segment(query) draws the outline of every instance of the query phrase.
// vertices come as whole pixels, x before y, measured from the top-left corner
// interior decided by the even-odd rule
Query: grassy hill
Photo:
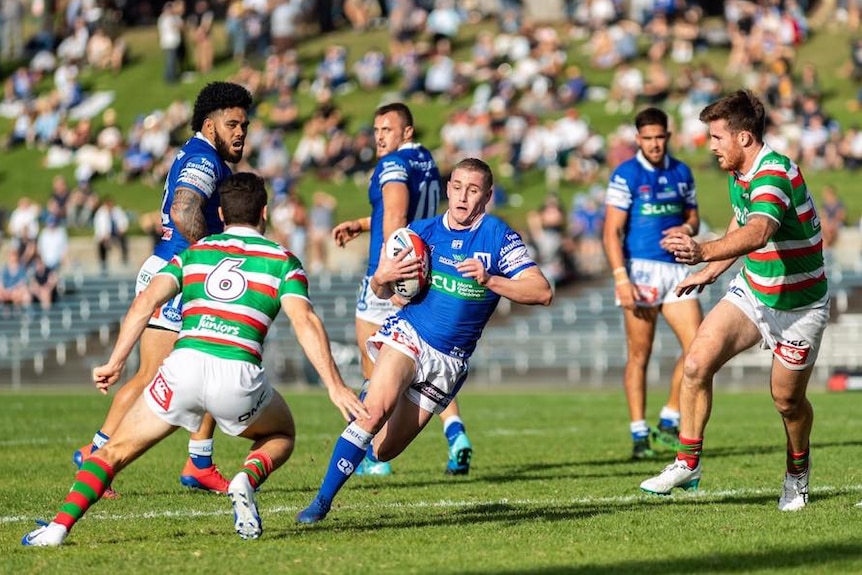
[[[162,108],[178,96],[191,101],[205,82],[228,77],[238,66],[228,58],[220,60],[212,73],[185,83],[166,86],[162,80],[163,56],[158,47],[155,28],[134,28],[125,33],[130,52],[130,60],[120,74],[83,72],[82,77],[86,90],[112,90],[117,94],[114,104],[121,126],[128,127],[139,114]],[[799,50],[798,63],[813,62],[821,73],[821,82],[826,93],[825,108],[845,126],[857,120],[846,104],[854,97],[857,87],[838,72],[848,62],[850,34],[840,29],[818,32]],[[43,201],[50,193],[50,178],[57,172],[42,167],[43,151],[17,148],[0,154],[0,206],[12,208],[17,197],[27,195]],[[723,228],[730,216],[726,195],[725,175],[716,168],[708,151],[701,150],[691,154],[679,154],[695,169],[704,219],[714,227]],[[310,77],[326,46],[337,43],[347,46],[352,62],[371,46],[386,49],[388,38],[386,29],[361,32],[343,31],[325,36],[309,36],[300,43],[299,50],[306,77]],[[338,183],[320,181],[312,176],[304,176],[299,183],[300,193],[307,198],[316,189],[327,190],[339,199],[338,219],[367,214],[365,188],[350,181]],[[97,192],[111,194],[121,204],[138,213],[155,209],[160,201],[161,183],[147,184],[139,182],[122,183],[108,179],[94,183]],[[538,206],[545,191],[543,173],[531,172],[516,186],[509,178],[497,178],[509,194],[520,194],[524,200],[520,208],[508,207],[499,211],[516,227],[523,227],[526,210]],[[451,111],[467,102],[411,101],[422,142],[432,149],[439,144],[439,129]],[[373,111],[385,93],[394,90],[391,85],[376,91],[356,91],[336,97],[336,102],[346,118],[351,131],[370,123]],[[816,197],[824,184],[834,185],[847,203],[851,219],[855,221],[862,213],[862,198],[852,193],[856,173],[806,171],[806,177]],[[606,114],[601,102],[587,102],[579,107],[594,129],[604,134],[610,133],[622,122],[631,122],[630,116]],[[578,43],[569,46],[569,61],[582,65],[592,85],[608,85],[612,72],[591,69]],[[467,59],[478,29],[493,27],[490,22],[465,27],[455,46],[455,58]],[[719,72],[724,69],[725,51],[715,50],[698,58],[709,60]],[[302,117],[308,117],[314,107],[308,93],[300,93]],[[566,207],[578,188],[564,184],[560,191]],[[740,87],[740,78],[724,78],[726,89]],[[0,132],[9,133],[12,121],[0,119]],[[294,149],[298,134],[287,137],[289,149]],[[224,32],[217,30],[217,46],[224,46]],[[60,171],[72,178],[72,167]]]

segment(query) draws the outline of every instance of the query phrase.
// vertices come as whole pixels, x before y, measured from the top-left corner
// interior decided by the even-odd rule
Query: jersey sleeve
[[[402,183],[406,185],[409,183],[409,167],[404,159],[396,154],[391,154],[381,159],[381,168],[379,174],[379,184],[381,191],[386,184],[394,182],[397,183]]]
[[[607,189],[605,201],[606,205],[615,207],[628,212],[632,204],[632,194],[629,182],[623,173],[618,169],[612,173]]]
[[[158,271],[155,275],[165,275],[171,277],[175,281],[178,288],[182,289],[182,280],[183,274],[182,269],[183,263],[182,263],[185,252],[181,254],[174,255],[170,261]]]
[[[203,154],[193,154],[184,158],[183,164],[179,172],[175,185],[175,189],[180,188],[188,188],[194,190],[208,200],[216,190],[220,174],[220,168],[213,158]]]
[[[780,223],[783,219],[785,212],[790,208],[792,192],[790,180],[778,176],[767,175],[763,176],[757,176],[752,180],[750,188],[750,204],[749,215],[755,214],[764,215]]]
[[[291,255],[285,263],[284,274],[279,289],[278,295],[279,299],[286,297],[298,297],[309,300],[308,279],[299,259]]]
[[[528,249],[521,236],[515,231],[510,228],[505,231],[498,255],[498,266],[501,274],[508,278],[512,278],[528,268],[537,265],[534,260],[530,257]]]
[[[697,209],[698,205],[697,200],[695,181],[692,173],[689,167],[683,164],[682,181],[685,185],[685,189],[681,190],[682,199],[686,209]]]

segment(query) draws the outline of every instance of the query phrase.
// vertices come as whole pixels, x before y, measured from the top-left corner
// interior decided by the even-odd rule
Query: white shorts
[[[355,318],[378,325],[383,325],[385,321],[390,315],[394,315],[399,309],[390,299],[382,299],[376,296],[370,285],[371,276],[365,276],[361,282],[359,293],[357,299]]]
[[[676,295],[675,290],[678,285],[689,273],[689,268],[684,264],[680,264],[641,259],[633,259],[628,262],[629,278],[639,291],[642,299],[636,303],[640,307],[655,307],[666,304],[693,299],[697,299],[698,295],[697,291],[680,296]]]
[[[155,327],[175,332],[180,332],[182,321],[182,293],[178,294],[169,300],[160,308],[155,311],[148,322],[148,327]],[[152,255],[142,264],[136,279],[136,294],[141,293],[149,284],[151,280],[168,262],[158,256]]]
[[[455,397],[467,377],[469,365],[468,360],[455,358],[436,350],[423,341],[410,324],[404,318],[393,316],[386,320],[382,327],[366,341],[366,348],[372,361],[376,361],[381,346],[385,344],[413,359],[416,369],[415,377],[405,393],[408,399],[425,411],[438,414],[442,412]]]
[[[828,301],[824,306],[796,311],[776,310],[765,305],[757,299],[741,275],[737,275],[731,282],[723,299],[737,306],[758,329],[762,338],[761,348],[772,350],[774,355],[785,368],[800,371],[814,364],[819,352],[822,337],[830,316]]]
[[[166,423],[184,428],[191,432],[199,430],[204,413],[210,413],[224,433],[233,436],[239,435],[257,418],[273,397],[274,391],[268,382],[263,368],[248,362],[224,359],[190,349],[180,349],[174,351],[166,358],[153,381],[145,389],[144,396],[151,410]]]

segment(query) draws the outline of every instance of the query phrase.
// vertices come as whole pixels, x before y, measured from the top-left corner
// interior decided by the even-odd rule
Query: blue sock
[[[317,497],[330,503],[364,458],[374,436],[362,429],[355,422],[349,424],[336,443],[324,478]]]
[[[213,449],[213,439],[203,440],[191,440],[190,438],[188,445],[190,459],[197,469],[207,469],[213,465],[212,455]]]
[[[456,416],[453,416],[448,418],[444,424],[444,433],[450,446],[452,445],[457,437],[461,433],[465,433],[465,427],[460,417]]]

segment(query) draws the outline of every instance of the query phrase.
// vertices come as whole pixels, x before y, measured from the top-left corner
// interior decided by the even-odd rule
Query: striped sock
[[[810,458],[810,449],[805,449],[807,450],[798,453],[794,453],[788,450],[786,458],[786,465],[787,473],[798,477],[808,471]]]
[[[677,454],[677,459],[685,462],[690,469],[695,469],[699,463],[702,450],[703,438],[691,439],[680,436],[679,439],[679,448]]]
[[[75,475],[75,481],[60,510],[53,521],[65,526],[70,531],[76,522],[84,515],[91,505],[100,499],[114,478],[114,471],[105,461],[96,456],[91,456],[83,462],[82,466]]]
[[[249,454],[245,462],[241,471],[247,475],[252,488],[257,489],[266,479],[273,469],[273,463],[271,458],[265,453],[261,451],[257,451]]]

